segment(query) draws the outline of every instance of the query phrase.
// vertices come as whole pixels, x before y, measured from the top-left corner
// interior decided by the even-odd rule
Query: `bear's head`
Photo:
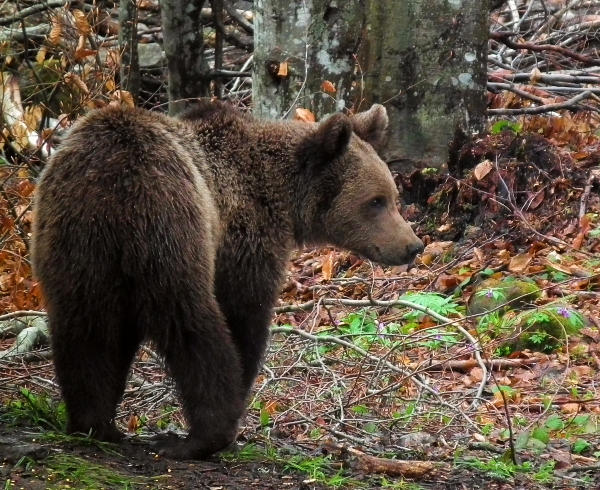
[[[298,150],[309,185],[302,188],[311,190],[309,196],[305,196],[310,210],[310,233],[302,233],[307,241],[327,243],[356,252],[369,259],[388,265],[398,265],[411,262],[423,249],[423,244],[400,214],[397,203],[399,196],[397,188],[389,169],[376,153],[383,143],[388,120],[385,108],[375,104],[370,110],[351,117],[341,114],[334,115],[318,125],[315,130],[303,138]]]

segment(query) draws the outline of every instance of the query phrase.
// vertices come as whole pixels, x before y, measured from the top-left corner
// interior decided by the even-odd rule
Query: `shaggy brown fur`
[[[185,442],[165,449],[166,455],[177,458],[202,458],[227,446],[235,439],[237,425],[267,345],[271,313],[290,252],[294,246],[310,243],[328,243],[353,250],[388,265],[409,262],[423,247],[396,208],[397,189],[387,168],[375,152],[388,122],[382,105],[352,118],[337,114],[318,126],[296,122],[262,122],[220,104],[203,104],[190,110],[179,120],[137,109],[108,108],[95,111],[78,121],[43,173],[37,192],[33,250],[34,264],[46,300],[57,376],[68,411],[68,432],[91,432],[99,439],[113,441],[123,437],[114,424],[115,410],[124,390],[126,376],[140,343],[149,339],[156,346],[176,384],[191,431]]]

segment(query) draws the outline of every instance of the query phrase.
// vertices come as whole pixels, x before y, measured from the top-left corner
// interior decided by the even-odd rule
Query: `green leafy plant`
[[[518,134],[521,132],[522,128],[521,124],[512,121],[506,120],[500,120],[495,122],[490,129],[491,134],[498,134],[506,130],[512,131],[513,133]]]
[[[554,470],[556,463],[555,461],[549,461],[544,463],[534,475],[535,480],[541,483],[551,483],[554,478]]]
[[[577,439],[574,443],[572,447],[572,451],[577,454],[581,454],[591,448],[591,444],[588,442],[582,439]]]
[[[444,316],[450,316],[460,314],[460,305],[451,297],[446,297],[437,293],[410,292],[401,296],[399,299],[404,300],[429,309],[438,314]],[[412,310],[404,315],[403,318],[415,321],[421,319],[426,315],[420,311]]]
[[[21,388],[20,393],[23,399],[10,401],[6,406],[6,413],[1,417],[5,422],[14,423],[25,422],[48,429],[59,431],[65,430],[66,422],[66,408],[64,402],[59,403],[52,400],[48,395],[38,394],[32,392],[25,388]]]

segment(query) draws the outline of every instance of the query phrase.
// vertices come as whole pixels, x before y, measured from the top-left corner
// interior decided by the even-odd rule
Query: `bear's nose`
[[[423,242],[419,241],[411,244],[407,246],[407,250],[410,255],[414,256],[423,252],[424,248]]]

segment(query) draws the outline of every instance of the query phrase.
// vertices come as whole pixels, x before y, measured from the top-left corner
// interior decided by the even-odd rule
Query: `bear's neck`
[[[312,242],[313,217],[310,202],[310,182],[306,182],[304,170],[296,152],[302,138],[314,131],[313,125],[293,121],[272,123],[248,118],[236,118],[217,125],[196,126],[195,130],[206,157],[206,168],[200,170],[209,182],[211,189],[216,189],[214,196],[221,215],[222,222],[229,223],[242,222],[259,227],[263,226],[278,227],[277,240],[280,247],[285,247],[288,252],[294,247]]]

